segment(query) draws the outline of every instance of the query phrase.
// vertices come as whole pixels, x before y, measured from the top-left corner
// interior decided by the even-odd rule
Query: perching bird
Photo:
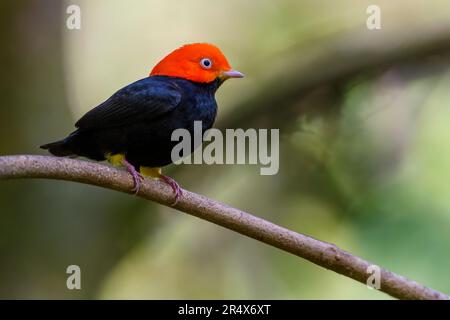
[[[179,142],[171,141],[172,131],[181,128],[186,129],[193,135],[194,121],[202,121],[203,131],[211,128],[215,120],[217,109],[215,98],[215,92],[224,81],[230,78],[242,78],[243,74],[232,69],[220,49],[210,44],[197,43],[185,45],[173,51],[159,62],[153,69],[148,77],[137,81],[119,90],[108,99],[84,115],[75,125],[77,129],[63,140],[43,145],[42,148],[57,156],[82,156],[99,161],[107,160],[115,166],[123,165],[132,176],[134,181],[134,192],[138,193],[143,176],[161,179],[171,186],[175,195],[175,203],[182,194],[180,188],[175,180],[162,174],[160,168],[172,163],[171,154],[172,148]]]

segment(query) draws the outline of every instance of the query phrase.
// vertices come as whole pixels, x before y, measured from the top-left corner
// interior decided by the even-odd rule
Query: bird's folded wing
[[[119,90],[107,100],[95,108],[85,114],[75,125],[78,129],[93,129],[127,125],[138,122],[151,120],[163,114],[171,111],[177,107],[181,101],[182,95],[177,86],[170,82],[149,77],[144,79],[139,80]]]

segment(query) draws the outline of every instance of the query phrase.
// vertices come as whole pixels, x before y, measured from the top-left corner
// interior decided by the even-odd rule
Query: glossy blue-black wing
[[[177,86],[166,79],[149,77],[137,81],[121,89],[103,103],[86,113],[75,125],[78,129],[96,129],[119,126],[126,126],[138,122],[151,120],[176,108],[180,103],[182,95]]]

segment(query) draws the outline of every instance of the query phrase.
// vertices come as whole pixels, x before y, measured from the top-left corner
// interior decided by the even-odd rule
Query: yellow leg
[[[140,172],[143,176],[150,177],[154,179],[158,179],[161,178],[162,174],[161,172],[161,168],[156,167],[156,168],[147,167],[141,166],[140,168]]]
[[[117,167],[118,166],[124,166],[128,172],[132,175],[134,183],[134,186],[132,190],[136,195],[138,193],[140,189],[141,181],[143,178],[136,170],[133,165],[128,162],[124,154],[110,154],[110,153],[105,155],[105,157],[110,164]]]
[[[169,185],[172,189],[174,193],[175,197],[174,201],[172,205],[175,205],[178,201],[178,200],[182,195],[182,191],[180,187],[176,181],[169,177],[162,174],[161,169],[161,168],[156,167],[158,168],[145,167],[141,166],[140,171],[141,175],[155,179],[160,179]]]
[[[123,164],[123,160],[125,159],[125,155],[123,154],[106,154],[105,156],[108,162],[112,165],[117,167],[118,166],[122,166]]]

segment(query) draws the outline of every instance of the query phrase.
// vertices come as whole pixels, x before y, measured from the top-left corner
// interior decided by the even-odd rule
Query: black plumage
[[[180,128],[188,129],[193,137],[194,121],[202,121],[203,130],[211,128],[214,122],[217,111],[217,106],[214,95],[216,91],[223,81],[219,78],[209,83],[199,83],[175,77],[163,76],[151,76],[135,82],[121,89],[104,102],[84,115],[76,124],[77,130],[64,139],[59,141],[40,146],[58,156],[82,156],[98,161],[105,160],[106,154],[124,154],[128,162],[132,164],[138,171],[140,166],[151,167],[162,167],[171,163],[171,151],[178,142],[171,140],[171,135],[174,130]]]

